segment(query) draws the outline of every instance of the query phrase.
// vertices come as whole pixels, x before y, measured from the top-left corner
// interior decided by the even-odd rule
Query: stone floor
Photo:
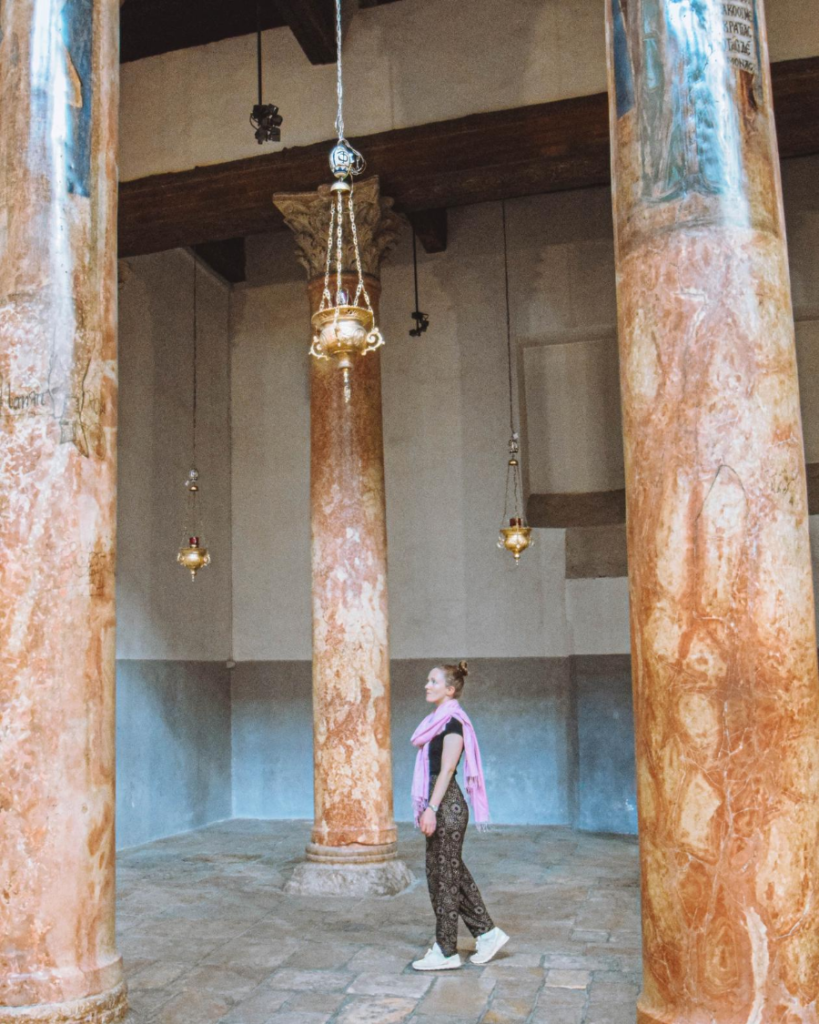
[[[408,964],[429,946],[435,928],[423,877],[423,838],[410,827],[401,827],[400,853],[418,877],[414,887],[397,898],[334,900],[287,896],[280,890],[301,856],[309,830],[307,823],[234,820],[123,852],[118,859],[119,948],[125,960],[132,1010],[127,1024],[397,1024],[467,1024],[633,1024],[640,972],[637,844],[632,838],[591,836],[560,828],[500,827],[485,835],[470,833],[465,856],[496,920],[513,938],[491,964],[435,975],[415,973]],[[474,943],[462,926],[461,953],[467,954]]]

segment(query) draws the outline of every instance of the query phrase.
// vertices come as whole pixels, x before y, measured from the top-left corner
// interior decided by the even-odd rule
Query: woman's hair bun
[[[466,660],[461,660],[458,665],[458,668],[463,677],[468,677],[468,664]]]

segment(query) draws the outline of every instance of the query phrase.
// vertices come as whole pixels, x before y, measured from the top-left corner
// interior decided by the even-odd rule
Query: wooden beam
[[[448,238],[448,217],[446,208],[418,211],[411,214],[410,218],[418,238],[427,254],[440,253],[446,251]]]
[[[193,247],[200,259],[230,284],[240,283],[246,281],[246,266],[245,239],[240,237],[220,241],[204,242]]]
[[[610,180],[607,100],[603,93],[390,131],[352,140],[367,158],[369,172],[380,175],[382,195],[394,197],[397,209],[408,213],[605,184]],[[327,157],[329,141],[240,160],[126,182],[120,188],[120,255],[125,256],[281,229],[284,223],[270,200],[274,192],[311,190],[329,179]],[[776,63],[772,69],[780,152],[784,158],[819,153],[819,57]]]
[[[203,45],[228,38],[256,33],[257,27],[256,0],[129,0],[121,7],[120,24],[120,58],[123,63],[180,49]],[[282,27],[286,24],[273,0],[263,0],[260,11],[262,30]],[[251,107],[255,93],[255,66],[248,65],[248,102]]]
[[[335,0],[274,0],[282,18],[289,27],[310,62],[315,65],[333,64],[336,59]]]
[[[527,504],[527,519],[530,526],[541,528],[600,527],[624,523],[626,518],[625,489],[604,492],[530,494]]]

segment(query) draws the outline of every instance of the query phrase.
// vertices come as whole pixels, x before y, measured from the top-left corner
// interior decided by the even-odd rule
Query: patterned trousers
[[[457,951],[458,919],[460,915],[474,938],[490,930],[495,926],[484,905],[479,889],[462,859],[463,842],[469,818],[468,805],[454,776],[438,809],[436,832],[426,838],[426,873],[432,905],[436,916],[436,940],[445,956],[453,956]],[[429,783],[431,793],[436,780],[434,776]]]

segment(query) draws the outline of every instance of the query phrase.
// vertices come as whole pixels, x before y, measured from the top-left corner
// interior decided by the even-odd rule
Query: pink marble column
[[[787,256],[762,0],[606,0],[607,13],[620,353],[627,484],[629,568],[643,902],[644,985],[636,1014],[641,1024],[817,1024],[819,1001],[819,689],[804,461]]]
[[[359,358],[352,371],[350,402],[345,401],[342,373],[333,362],[311,359],[311,502],[313,603],[314,826],[305,864],[298,867],[288,888],[293,891],[347,895],[354,893],[387,894],[401,891],[413,878],[397,855],[392,790],[387,584],[387,559],[380,351]],[[310,313],[317,311],[322,294],[331,195],[326,187],[314,193],[273,197],[296,238],[298,258],[307,270]],[[377,177],[355,185],[356,213],[362,261],[373,306],[378,312],[380,261],[397,237],[399,228],[391,200],[381,199]],[[355,294],[353,253],[348,245],[343,258],[349,293]]]
[[[118,0],[8,0],[0,5],[0,562],[0,1022],[114,1022],[128,1009],[114,933],[114,707],[115,667],[114,626],[116,366],[116,233],[118,78]]]

